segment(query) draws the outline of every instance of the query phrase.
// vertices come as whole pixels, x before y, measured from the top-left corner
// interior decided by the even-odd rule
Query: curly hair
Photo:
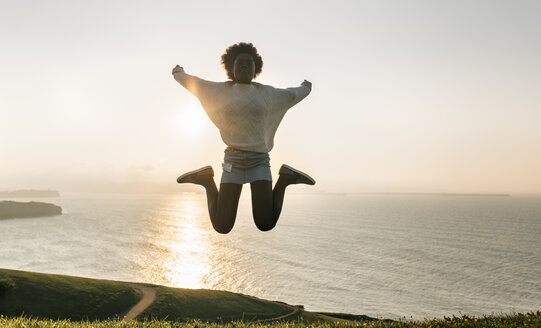
[[[251,55],[255,63],[255,67],[254,78],[258,76],[261,73],[263,65],[263,61],[256,48],[250,43],[239,42],[227,48],[225,52],[221,57],[221,63],[226,71],[227,75],[230,80],[235,81],[233,69],[235,58],[240,54],[247,54]]]

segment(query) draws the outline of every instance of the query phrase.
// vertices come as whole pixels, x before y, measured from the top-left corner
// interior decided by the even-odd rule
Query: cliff
[[[47,203],[35,202],[24,202],[4,201],[0,201],[0,219],[12,218],[35,217],[49,216],[62,215],[62,208],[56,205]]]
[[[60,195],[58,191],[54,190],[15,190],[11,191],[0,191],[0,197],[5,198],[36,198],[55,197],[59,197]]]

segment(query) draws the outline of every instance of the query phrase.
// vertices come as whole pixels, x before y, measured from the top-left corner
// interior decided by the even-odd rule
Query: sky
[[[178,63],[190,74],[214,81],[227,80],[219,60],[226,47],[238,42],[253,42],[265,62],[257,82],[283,88],[297,86],[305,79],[313,82],[312,94],[288,111],[277,132],[270,165],[275,179],[282,162],[309,173],[318,183],[313,187],[297,190],[336,192],[541,193],[541,2],[524,0],[390,1],[71,1],[0,1],[0,189],[54,189],[62,191],[111,192],[167,192],[197,190],[197,186],[177,185],[175,179],[181,173],[212,164],[219,182],[224,146],[217,130],[194,97],[173,79],[170,71]]]

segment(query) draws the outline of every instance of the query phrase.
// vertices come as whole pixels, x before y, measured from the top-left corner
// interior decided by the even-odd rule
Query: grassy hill
[[[0,313],[11,318],[25,315],[35,318],[49,319],[100,320],[116,318],[122,318],[127,311],[139,301],[141,296],[128,282],[92,279],[68,276],[0,269]],[[279,302],[265,300],[250,296],[230,292],[200,289],[185,289],[143,284],[156,290],[156,299],[137,319],[182,321],[197,320],[212,322],[251,321],[268,321],[273,320],[292,321],[301,319],[308,322],[321,321],[348,321],[340,318],[333,318],[330,314],[326,315],[304,311],[302,306],[294,306]]]
[[[0,269],[0,310],[3,315],[11,316],[28,315],[36,318],[69,319],[76,320],[91,319],[89,320],[111,318],[123,314],[139,300],[139,294],[126,283],[103,280],[98,280],[59,275],[46,274]]]
[[[155,302],[133,321],[126,323],[121,320],[126,312],[139,301],[140,296],[130,283],[10,270],[0,269],[0,327],[102,328],[119,327],[133,328],[138,327],[225,328],[300,328],[309,326],[315,328],[360,327],[409,327],[422,328],[445,327],[541,327],[541,312],[533,311],[524,314],[494,315],[480,317],[464,315],[416,321],[403,321],[379,320],[367,317],[347,314],[317,313],[304,311],[302,306],[294,306],[279,302],[268,301],[245,295],[221,291],[180,289],[144,284],[157,292]]]

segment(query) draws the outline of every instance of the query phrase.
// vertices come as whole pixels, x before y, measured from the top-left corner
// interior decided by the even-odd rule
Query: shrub
[[[0,296],[2,295],[9,290],[15,288],[15,282],[12,280],[8,278],[0,278]]]

